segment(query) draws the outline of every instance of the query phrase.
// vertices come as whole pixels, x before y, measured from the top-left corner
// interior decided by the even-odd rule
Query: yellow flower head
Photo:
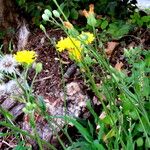
[[[93,34],[89,32],[81,32],[83,33],[79,35],[79,38],[87,44],[89,44],[93,42],[95,38]]]
[[[71,38],[67,37],[67,38],[62,39],[59,41],[58,42],[56,45],[56,49],[60,52],[64,51],[65,50],[73,49],[79,47],[80,47],[80,41],[76,40],[75,38]]]
[[[67,46],[67,50],[71,49],[80,48],[81,44],[80,41],[74,38],[71,38],[67,37],[67,40],[66,38],[68,45]]]
[[[77,61],[81,61],[82,57],[81,53],[82,53],[84,45],[84,44],[81,43],[84,42],[87,44],[89,44],[93,42],[95,38],[93,34],[89,32],[82,32],[82,34],[80,34],[77,38],[69,37],[62,39],[61,40],[57,42],[56,47],[57,51],[61,52],[65,50],[67,50],[71,59],[73,59]]]
[[[14,57],[18,63],[30,65],[31,64],[35,61],[37,56],[35,52],[34,51],[24,50],[22,51],[18,51],[14,56]]]
[[[63,50],[67,50],[69,54],[69,55],[71,58],[72,59],[77,60],[75,61],[80,61],[81,59],[81,53],[82,49],[81,46],[81,42],[78,40],[74,38],[68,37],[63,39],[62,39],[59,41],[58,42],[56,45],[57,50],[60,52],[65,51]]]
[[[64,51],[67,47],[67,42],[66,37],[64,40],[62,37],[62,39],[58,41],[56,45],[56,49],[60,52]]]
[[[77,62],[81,61],[82,57],[81,52],[82,54],[82,49],[80,48],[81,49],[75,48],[73,49],[71,49],[68,51],[70,58],[76,60]]]

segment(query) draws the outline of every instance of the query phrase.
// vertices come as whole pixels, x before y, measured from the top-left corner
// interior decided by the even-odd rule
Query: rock
[[[8,110],[12,108],[17,102],[15,100],[8,98],[1,104],[1,106],[2,108]]]
[[[64,78],[68,79],[69,78],[76,72],[77,66],[76,64],[72,64],[67,70],[64,75]]]
[[[23,113],[22,110],[24,108],[24,104],[21,104],[17,105],[11,109],[10,113],[15,117],[15,119]]]
[[[36,120],[36,124],[37,130],[41,138],[47,141],[48,142],[54,142],[55,140],[55,145],[57,145],[56,143],[58,142],[57,139],[52,139],[56,137],[56,133],[58,133],[64,127],[65,123],[65,122],[63,118],[61,118],[66,115],[64,114],[72,116],[79,117],[80,114],[83,113],[82,110],[86,110],[82,108],[86,108],[86,101],[88,100],[88,96],[85,94],[84,94],[79,85],[79,83],[75,82],[71,82],[66,85],[66,93],[65,98],[66,96],[66,102],[64,100],[64,92],[61,91],[60,94],[60,98],[56,99],[55,101],[51,102],[47,99],[44,99],[47,109],[47,113],[51,116],[53,116],[50,121],[51,124],[50,124],[45,120],[44,122],[44,118],[39,114],[38,118]],[[24,118],[23,129],[28,131],[29,133],[33,134],[32,131],[32,130],[29,124],[29,120]],[[33,139],[29,139],[29,143],[33,143]],[[65,102],[66,103],[66,107],[65,104]],[[63,116],[62,117],[58,117],[61,116]]]
[[[78,83],[74,82],[72,82],[66,85],[66,91],[68,92],[66,92],[68,96],[72,96],[76,94],[76,93],[80,93],[81,91],[80,87],[79,87]]]

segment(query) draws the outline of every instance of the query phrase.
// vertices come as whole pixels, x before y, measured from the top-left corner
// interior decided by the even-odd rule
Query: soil
[[[38,55],[37,62],[41,62],[43,65],[43,69],[41,73],[37,77],[35,85],[34,85],[36,93],[48,98],[51,101],[55,101],[58,96],[57,91],[60,91],[61,79],[61,74],[59,66],[59,61],[57,60],[58,56],[58,55],[55,49],[46,38],[43,32],[41,31],[35,31],[29,38],[29,42],[27,46],[27,49],[36,51],[36,52]],[[49,30],[48,33],[49,34],[51,38],[58,39],[62,36],[63,32],[59,30]],[[32,80],[34,74],[35,73],[31,71],[30,79]],[[41,42],[43,38],[44,42],[44,43]]]

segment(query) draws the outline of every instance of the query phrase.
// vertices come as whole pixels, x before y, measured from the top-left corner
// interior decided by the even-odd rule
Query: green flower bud
[[[60,15],[58,11],[57,10],[53,10],[53,15],[58,18],[60,17]]]
[[[48,17],[52,17],[52,14],[50,10],[46,9],[44,12]]]
[[[41,23],[40,28],[43,32],[46,32],[46,29],[45,28]]]
[[[35,70],[37,74],[41,72],[43,68],[42,65],[42,63],[37,63],[35,67]]]
[[[92,13],[87,19],[87,24],[91,26],[95,27],[97,23],[97,20],[96,20],[94,15]]]
[[[43,14],[42,17],[43,20],[48,21],[49,21],[49,16],[48,16],[45,14]]]

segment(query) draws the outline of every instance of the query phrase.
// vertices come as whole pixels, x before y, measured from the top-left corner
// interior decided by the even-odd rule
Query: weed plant
[[[150,93],[149,66],[150,68],[150,54],[148,50],[143,50],[142,47],[138,47],[124,50],[124,55],[130,67],[129,71],[112,67],[106,55],[102,40],[99,36],[96,29],[97,19],[95,18],[94,5],[90,5],[89,11],[84,10],[84,14],[87,20],[87,24],[92,27],[92,32],[85,31],[81,32],[75,29],[73,25],[68,20],[56,0],[53,0],[59,11],[55,10],[51,11],[46,9],[41,17],[46,21],[56,25],[66,33],[67,37],[54,42],[48,35],[44,26],[40,25],[45,34],[54,45],[58,53],[58,55],[64,51],[68,52],[70,57],[78,66],[82,74],[86,81],[86,85],[90,88],[100,103],[101,114],[97,114],[91,104],[91,99],[87,100],[87,107],[94,119],[94,121],[84,120],[66,115],[64,116],[50,116],[46,111],[46,105],[42,97],[33,95],[33,87],[34,81],[37,75],[42,69],[42,64],[37,63],[35,69],[36,74],[31,84],[28,84],[27,79],[29,69],[35,60],[36,56],[33,51],[31,54],[35,56],[22,62],[23,58],[19,57],[19,53],[13,56],[24,69],[23,74],[13,73],[13,78],[17,81],[23,92],[22,96],[17,98],[25,104],[24,113],[28,115],[31,128],[32,128],[33,134],[29,134],[28,132],[21,129],[13,122],[13,116],[7,111],[0,107],[0,111],[3,115],[5,119],[0,122],[0,125],[9,128],[11,132],[5,133],[0,133],[1,138],[11,135],[15,136],[19,144],[13,149],[32,149],[24,144],[26,143],[25,137],[28,137],[36,141],[40,150],[44,149],[45,145],[48,149],[52,149],[56,150],[56,148],[52,145],[40,138],[35,121],[35,113],[38,113],[44,117],[53,131],[64,150],[75,150],[79,149],[84,150],[103,150],[122,149],[126,150],[137,149],[149,149],[150,147],[150,101],[149,97]],[[59,136],[54,126],[54,124],[59,127],[53,120],[53,118],[60,118],[65,121],[66,125],[63,129],[60,129],[66,136],[68,140],[68,144],[66,145]],[[80,137],[75,140],[68,134],[67,127],[67,123],[72,124],[77,128]],[[96,72],[91,68],[96,65],[101,69],[101,72]],[[23,84],[19,83],[18,76],[23,79]],[[60,62],[61,68],[62,76],[63,78],[63,68]],[[102,82],[98,82],[95,78],[96,77]],[[63,84],[65,89],[65,84],[62,77]]]

